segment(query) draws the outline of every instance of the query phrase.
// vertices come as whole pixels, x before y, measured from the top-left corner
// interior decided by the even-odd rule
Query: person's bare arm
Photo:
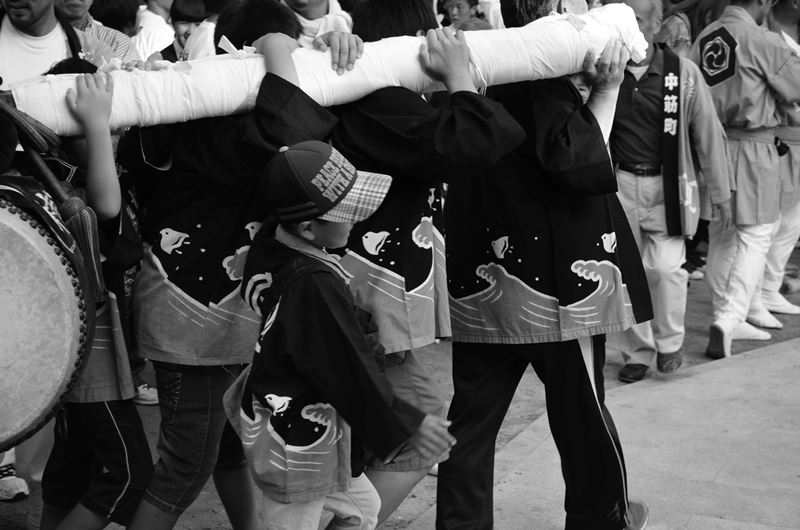
[[[286,35],[281,33],[271,33],[258,38],[253,44],[257,52],[263,55],[266,68],[267,71],[282,78],[287,81],[297,86],[299,85],[299,80],[297,72],[291,57],[292,52],[300,47],[297,41]]]
[[[599,59],[595,62],[595,56],[591,51],[587,53],[584,63],[584,71],[588,76],[592,89],[587,105],[600,126],[605,143],[608,143],[614,119],[616,104],[620,86],[624,77],[625,67],[629,59],[629,51],[618,41],[610,41],[603,50]]]
[[[79,76],[76,81],[76,90],[69,89],[66,96],[69,109],[83,128],[87,146],[87,176],[86,191],[88,204],[93,209],[100,220],[112,219],[119,214],[121,206],[121,193],[114,158],[109,122],[113,89],[112,77],[97,73]]]

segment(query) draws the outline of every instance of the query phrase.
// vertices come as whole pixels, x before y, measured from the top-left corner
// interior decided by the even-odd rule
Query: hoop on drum
[[[78,376],[86,353],[91,344],[94,326],[94,299],[88,286],[82,258],[72,237],[56,213],[52,200],[33,178],[2,176],[0,182],[0,316],[0,401],[0,452],[7,450],[34,434],[59,410],[67,393]]]

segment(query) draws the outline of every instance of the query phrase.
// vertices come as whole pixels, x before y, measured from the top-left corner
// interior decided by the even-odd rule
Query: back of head
[[[555,2],[552,0],[501,0],[501,12],[504,24],[507,28],[523,26],[533,21],[548,15],[555,7]]]
[[[687,14],[695,10],[699,0],[683,0],[679,2],[674,4],[665,11],[664,16],[665,21],[669,17],[678,13],[682,13]]]
[[[207,15],[208,16],[215,15],[220,13],[228,6],[235,2],[233,0],[203,0],[204,9]]]
[[[489,22],[483,18],[473,17],[460,25],[459,29],[465,31],[488,30],[494,29]]]
[[[684,0],[668,9],[664,15],[664,20],[678,13],[684,13],[689,22],[692,39],[694,41],[705,27],[712,22],[718,19],[726,7],[731,3],[730,0]]]
[[[699,0],[695,10],[689,17],[691,25],[692,36],[693,40],[697,38],[701,31],[707,26],[718,19],[722,14],[726,7],[732,3],[731,0]]]
[[[222,36],[226,36],[234,46],[240,49],[245,45],[249,45],[262,36],[268,33],[283,33],[295,39],[299,38],[302,28],[294,13],[287,7],[276,0],[238,0],[228,6],[221,12],[217,21],[214,38],[214,42],[218,43]],[[223,53],[221,50],[217,49],[217,53]]]
[[[777,0],[772,9],[772,13],[775,17],[789,22],[797,19],[800,14],[800,4],[794,0]]]
[[[201,0],[174,0],[170,9],[170,19],[172,23],[181,22],[201,22],[206,18],[204,2]]]
[[[91,16],[104,25],[125,33],[127,28],[136,27],[136,19],[139,7],[139,0],[95,0],[89,10]]]
[[[390,37],[416,35],[418,31],[425,32],[438,26],[431,2],[427,0],[361,0],[354,7],[351,13],[353,24],[353,33],[359,36],[366,42],[371,42]]]

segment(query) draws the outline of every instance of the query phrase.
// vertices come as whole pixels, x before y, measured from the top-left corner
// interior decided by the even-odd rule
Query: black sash
[[[662,88],[663,102],[662,163],[663,168],[662,175],[666,216],[667,233],[671,236],[678,236],[683,235],[681,216],[681,204],[679,190],[679,165],[680,97],[680,64],[679,57],[664,44],[660,43],[656,45],[662,50],[663,58],[663,84]]]
[[[83,58],[84,53],[79,39],[75,30],[65,18],[57,17],[66,35],[70,53],[70,57],[59,62],[52,67],[46,74],[81,73],[93,73],[97,71],[97,66]]]

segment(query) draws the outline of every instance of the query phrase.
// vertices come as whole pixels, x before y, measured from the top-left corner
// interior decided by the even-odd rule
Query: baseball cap
[[[378,209],[390,187],[391,179],[388,175],[358,171],[338,150],[321,141],[305,141],[282,149],[266,166],[263,182],[268,203],[275,212],[280,222],[299,222],[317,218],[332,222],[353,223],[364,220]]]

